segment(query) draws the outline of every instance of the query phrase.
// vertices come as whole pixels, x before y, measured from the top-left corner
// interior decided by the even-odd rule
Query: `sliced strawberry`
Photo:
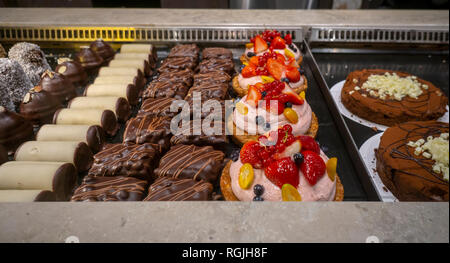
[[[268,46],[265,40],[259,35],[258,35],[255,37],[254,48],[255,53],[259,53],[264,51],[268,49]]]
[[[257,56],[253,56],[252,58],[251,56],[249,63],[252,65],[258,66],[259,64],[259,57]]]
[[[254,85],[258,90],[260,92],[261,92],[265,91],[265,87],[263,83],[259,82]]]
[[[251,65],[246,66],[242,69],[241,73],[244,78],[247,78],[251,77],[256,76],[256,71],[257,67],[254,65],[253,65],[249,64]]]
[[[274,99],[275,100],[267,100],[266,98],[266,110],[276,115],[282,114],[285,108],[285,105],[279,101]]]
[[[286,43],[284,39],[279,36],[278,36],[274,38],[271,43],[271,47],[272,45],[274,49],[285,49],[286,45]]]
[[[316,141],[315,141],[313,137],[305,135],[301,135],[296,138],[299,138],[302,144],[302,150],[305,151],[310,151],[320,154],[320,148]]]
[[[267,69],[271,75],[273,77],[277,80],[279,80],[282,78],[282,74],[285,69],[285,68],[284,64],[274,59],[268,59],[267,63],[266,65]]]
[[[325,174],[326,168],[325,162],[323,160],[317,153],[310,151],[304,151],[302,152],[304,159],[305,160],[301,163],[300,168],[300,169],[310,185],[314,186],[321,177]]]
[[[286,72],[286,76],[290,81],[294,83],[300,81],[300,73],[296,67],[287,67]]]
[[[296,188],[299,183],[299,178],[298,169],[296,165],[289,156],[284,158],[279,159],[272,162],[267,166],[266,166],[264,171],[266,176],[269,180],[280,188],[286,183],[290,184]]]
[[[286,65],[289,69],[289,67],[293,67],[298,68],[299,66],[295,59],[296,58],[289,58],[287,62],[286,61]]]
[[[260,91],[254,86],[249,86],[248,94],[247,95],[246,102],[250,104],[251,106],[255,107],[258,105],[258,101],[262,98],[262,95]]]
[[[276,54],[276,60],[279,61],[279,62],[284,64],[286,59],[285,56],[281,55],[283,54],[277,53]]]
[[[284,102],[290,102],[296,105],[302,105],[304,104],[304,100],[293,90],[286,84],[284,89],[281,92],[288,97],[285,99],[284,98]]]
[[[262,163],[260,158],[258,157],[258,153],[261,149],[260,143],[256,141],[250,141],[250,142],[245,143],[240,152],[240,158],[242,163],[250,163],[254,168],[258,168],[258,169],[262,167]]]

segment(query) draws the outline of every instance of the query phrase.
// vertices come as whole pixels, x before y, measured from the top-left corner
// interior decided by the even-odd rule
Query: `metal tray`
[[[304,55],[305,53],[303,66],[308,82],[308,89],[306,97],[308,102],[318,117],[319,121],[319,129],[317,138],[323,151],[329,156],[333,156],[338,158],[338,173],[344,186],[345,192],[344,201],[364,201],[368,200],[377,201],[379,199],[372,184],[368,181],[368,174],[362,161],[359,155],[358,150],[342,118],[337,110],[335,105],[330,101],[328,87],[318,68],[307,43],[305,42],[298,45],[303,48]],[[42,45],[52,69],[56,66],[58,58],[64,56],[69,57],[75,54],[75,49],[69,48],[51,48],[46,48],[46,45]],[[203,48],[210,46],[223,46],[231,49],[234,55],[236,72],[239,72],[239,68],[242,64],[239,59],[240,56],[244,51],[243,45],[237,45],[233,43],[220,44],[200,43],[199,46]],[[173,44],[157,44],[157,51],[159,63],[167,56],[169,51]],[[119,132],[115,137],[109,138],[109,142],[116,143],[121,143],[124,130],[123,123]],[[225,150],[227,156],[229,156],[233,149],[238,149],[240,147],[232,143]],[[133,108],[133,116],[135,116],[140,106],[140,104]],[[220,193],[220,187],[216,185],[215,192]],[[95,76],[91,76],[91,81],[95,80]]]

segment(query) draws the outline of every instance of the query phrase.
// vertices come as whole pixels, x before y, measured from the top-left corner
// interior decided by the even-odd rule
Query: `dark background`
[[[114,7],[137,8],[203,8],[246,9],[449,9],[449,0],[433,0],[429,1],[417,0],[410,1],[396,0],[295,0],[297,1],[289,0],[148,0],[144,1],[104,0],[0,0],[0,7]]]

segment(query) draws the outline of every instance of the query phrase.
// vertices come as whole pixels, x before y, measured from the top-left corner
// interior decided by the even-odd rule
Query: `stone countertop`
[[[245,242],[365,242],[369,236],[376,236],[380,242],[448,242],[449,234],[449,203],[407,203],[349,202],[315,202],[305,203],[269,202],[262,203],[246,202],[125,202],[117,203],[36,203],[32,204],[10,203],[0,204],[0,242],[64,242],[69,237],[75,236],[82,242],[180,242],[184,243],[205,242],[230,242],[234,243]]]
[[[65,26],[69,25],[86,26],[90,25],[115,26],[221,26],[259,26],[263,25],[272,26],[301,26],[305,27],[318,26],[344,26],[395,28],[428,28],[449,29],[449,12],[444,10],[440,11],[432,10],[298,10],[247,10],[225,9],[136,9],[114,8],[14,8],[1,8],[0,13],[0,25],[4,26],[43,25]]]

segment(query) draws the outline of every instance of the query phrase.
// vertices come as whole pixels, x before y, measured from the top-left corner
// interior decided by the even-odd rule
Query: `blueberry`
[[[255,53],[253,52],[248,52],[247,54],[247,58],[248,56],[249,58],[255,56]]]
[[[254,187],[254,189],[253,189],[256,196],[261,196],[264,192],[264,187],[262,185],[258,184],[257,183]]]
[[[299,67],[299,72],[302,76],[303,75],[305,74],[305,70],[300,68]]]
[[[232,161],[236,162],[239,158],[240,154],[240,151],[237,149],[235,150],[231,153],[230,159],[231,157]]]
[[[290,102],[286,102],[285,105],[286,108],[292,108],[292,103]]]
[[[261,94],[263,99],[267,94],[267,92],[266,91],[262,91]]]
[[[265,123],[264,128],[265,131],[269,131],[271,127],[270,123]]]
[[[255,196],[253,199],[253,201],[264,201],[264,199],[260,196]]]
[[[292,51],[297,52],[298,51],[296,47],[292,44],[290,44],[289,47]]]
[[[259,125],[263,123],[264,123],[264,118],[261,116],[256,116],[255,119],[256,124]]]
[[[285,77],[280,79],[282,80],[280,81],[284,82],[289,83],[289,79]]]
[[[299,153],[295,153],[293,157],[294,157],[294,160],[297,165],[300,165],[302,162],[303,164],[304,158],[303,154]]]

